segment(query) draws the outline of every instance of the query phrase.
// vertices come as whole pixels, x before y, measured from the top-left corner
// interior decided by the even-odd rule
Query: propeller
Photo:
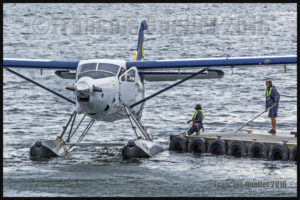
[[[71,91],[75,91],[76,90],[83,93],[88,94],[89,90],[89,89],[88,85],[86,88],[87,83],[86,85],[82,85],[82,83],[80,87],[79,85],[79,88],[75,86],[66,86],[66,89]],[[98,87],[97,88],[94,84],[93,87],[93,92],[102,92],[102,88]]]

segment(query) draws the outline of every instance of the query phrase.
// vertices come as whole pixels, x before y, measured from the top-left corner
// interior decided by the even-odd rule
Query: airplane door
[[[120,87],[120,99],[122,103],[123,101],[126,105],[130,105],[136,102],[138,94],[139,94],[139,87],[138,80],[139,82],[138,72],[136,68],[137,67],[131,67],[131,68],[119,77]]]

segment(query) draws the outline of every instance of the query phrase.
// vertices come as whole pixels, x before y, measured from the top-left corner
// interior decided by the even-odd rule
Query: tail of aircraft
[[[137,50],[135,57],[135,61],[144,59],[144,30],[147,30],[147,24],[145,20],[144,19],[141,23],[139,31],[138,41]]]

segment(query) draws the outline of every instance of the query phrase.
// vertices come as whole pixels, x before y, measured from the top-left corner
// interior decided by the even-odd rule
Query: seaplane
[[[166,148],[153,140],[153,136],[147,133],[147,129],[143,125],[141,119],[145,102],[170,89],[190,79],[204,79],[223,78],[224,72],[219,69],[226,68],[267,66],[293,64],[297,64],[297,56],[293,55],[285,56],[232,57],[165,60],[144,60],[144,31],[148,28],[145,20],[143,20],[139,28],[137,50],[133,60],[128,61],[116,59],[92,59],[76,61],[69,61],[5,58],[3,60],[3,67],[11,73],[32,83],[37,86],[42,88],[74,105],[74,108],[59,135],[51,140],[35,140],[30,148],[30,156],[40,158],[57,156],[62,157],[67,155],[71,151],[74,146],[79,145],[96,121],[114,122],[114,121],[128,118],[135,134],[134,139],[129,141],[122,150],[123,159],[141,157],[152,157]],[[74,99],[71,99],[13,70],[19,68],[30,68],[44,70],[55,70],[55,74],[62,79],[70,79],[74,81],[72,85],[67,85],[65,89],[69,92],[73,93]],[[174,81],[176,82],[146,97],[144,85],[145,81]],[[82,122],[87,117],[89,121],[83,131],[78,136],[77,141],[73,141],[75,134]],[[75,124],[76,118],[76,117],[82,114],[81,120]]]

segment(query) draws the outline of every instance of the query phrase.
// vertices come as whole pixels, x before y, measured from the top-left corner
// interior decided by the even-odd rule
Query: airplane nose
[[[77,82],[76,86],[67,86],[66,89],[71,90],[76,92],[78,100],[81,101],[86,102],[90,100],[90,97],[91,93],[96,92],[102,92],[102,88],[98,87],[97,87],[94,85],[90,86],[87,82],[83,81],[78,81],[80,82]]]
[[[88,84],[84,82],[81,82],[76,85],[78,86],[66,86],[66,89],[68,90],[75,91],[75,89],[78,93],[78,91],[82,94],[89,95],[90,90]],[[93,84],[92,91],[95,92],[102,92],[102,88],[98,87],[97,87],[94,85]]]
[[[83,102],[88,102],[90,99],[90,88],[88,84],[89,83],[84,82],[80,81],[82,82],[78,82],[75,87],[76,89],[77,97],[78,101]]]
[[[90,91],[89,85],[85,82],[79,82],[79,84],[78,82],[76,86],[77,92],[77,94],[80,96],[84,96],[89,95]]]
[[[76,97],[76,102],[77,108],[80,113],[86,113],[92,115],[99,114],[96,116],[105,116],[108,112],[113,103],[116,101],[117,95],[116,96],[117,90],[110,86],[111,82],[115,82],[110,79],[101,80],[103,79],[95,80],[90,79],[87,77],[83,77],[77,81],[73,86],[66,86],[67,90],[73,91]]]

